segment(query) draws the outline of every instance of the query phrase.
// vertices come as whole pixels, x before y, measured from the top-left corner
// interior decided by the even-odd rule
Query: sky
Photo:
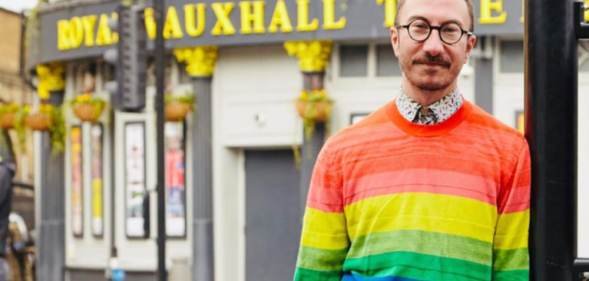
[[[0,0],[0,7],[13,11],[18,12],[20,12],[24,9],[29,9],[35,6],[37,0]]]

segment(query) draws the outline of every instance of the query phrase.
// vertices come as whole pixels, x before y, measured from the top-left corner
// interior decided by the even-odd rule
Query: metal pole
[[[193,203],[194,211],[193,216],[193,275],[191,280],[198,281],[214,281],[214,245],[213,222],[213,201],[212,178],[212,93],[211,89],[212,77],[200,77],[198,78],[193,78],[193,86],[197,96],[196,103],[197,109],[193,115],[192,129],[193,161],[194,165],[192,170],[194,182]]]
[[[51,140],[48,132],[39,133],[41,141],[37,158],[40,164],[39,177],[38,184],[39,192],[36,198],[36,208],[39,208],[39,212],[40,216],[37,217],[37,228],[39,232],[38,244],[38,252],[36,268],[36,275],[47,280],[64,280],[65,267],[65,206],[65,196],[63,196],[65,182],[64,175],[65,167],[64,154],[60,153],[56,155],[52,154]],[[63,103],[64,91],[57,91],[50,94],[50,103],[56,106],[60,106]]]
[[[530,145],[532,161],[532,186],[530,242],[531,264],[531,278],[536,281],[567,281],[576,280],[573,270],[573,262],[576,255],[576,223],[577,145],[577,45],[574,22],[573,1],[535,0],[526,0],[525,5],[525,88],[526,136]]]
[[[154,0],[154,12],[156,19],[155,59],[156,91],[156,99],[155,103],[157,118],[156,124],[157,138],[157,230],[158,281],[167,281],[166,262],[166,251],[165,210],[165,187],[164,142],[164,71],[165,65],[164,58],[165,54],[164,43],[162,32],[164,21],[164,10],[165,0]]]

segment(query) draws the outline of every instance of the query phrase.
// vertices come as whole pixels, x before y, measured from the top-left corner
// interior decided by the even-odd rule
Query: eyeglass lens
[[[451,23],[446,23],[440,26],[439,30],[439,35],[441,40],[446,43],[451,44],[458,42],[462,36],[462,30],[460,26],[456,23],[450,22]],[[431,32],[432,28],[427,21],[418,19],[418,20],[413,21],[409,24],[408,29],[409,34],[413,40],[418,41],[425,41],[429,36]]]

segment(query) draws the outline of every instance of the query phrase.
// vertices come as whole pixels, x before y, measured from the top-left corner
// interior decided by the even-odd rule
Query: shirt
[[[529,270],[528,237],[530,194],[530,157],[527,142],[517,131],[501,123],[472,103],[466,101],[453,115],[441,123],[425,126],[406,120],[393,101],[354,125],[341,131],[327,141],[318,156],[313,173],[303,223],[301,243],[294,280],[299,281],[506,281],[527,281]]]
[[[461,94],[456,89],[449,94],[443,97],[439,100],[426,107],[423,106],[403,92],[395,101],[397,107],[402,116],[409,121],[419,124],[428,125],[436,124],[446,120],[456,112],[463,104],[463,99]]]

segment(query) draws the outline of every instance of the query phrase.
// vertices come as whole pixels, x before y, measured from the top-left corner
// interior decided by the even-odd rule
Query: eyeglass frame
[[[398,29],[402,28],[406,29],[408,34],[411,39],[418,43],[422,43],[429,39],[432,33],[432,30],[437,30],[439,39],[444,43],[448,45],[453,45],[459,42],[465,34],[467,34],[467,38],[475,34],[471,31],[463,29],[461,25],[453,21],[444,23],[440,25],[435,26],[430,24],[426,19],[422,18],[415,18],[405,25],[397,25],[394,27]],[[414,23],[414,22],[419,20],[424,21],[429,26],[429,31],[427,35],[424,39],[420,40],[414,39],[409,30],[410,25]],[[451,43],[446,42],[442,37],[441,28],[449,24],[453,24],[457,25],[461,32],[460,36],[455,42]]]

